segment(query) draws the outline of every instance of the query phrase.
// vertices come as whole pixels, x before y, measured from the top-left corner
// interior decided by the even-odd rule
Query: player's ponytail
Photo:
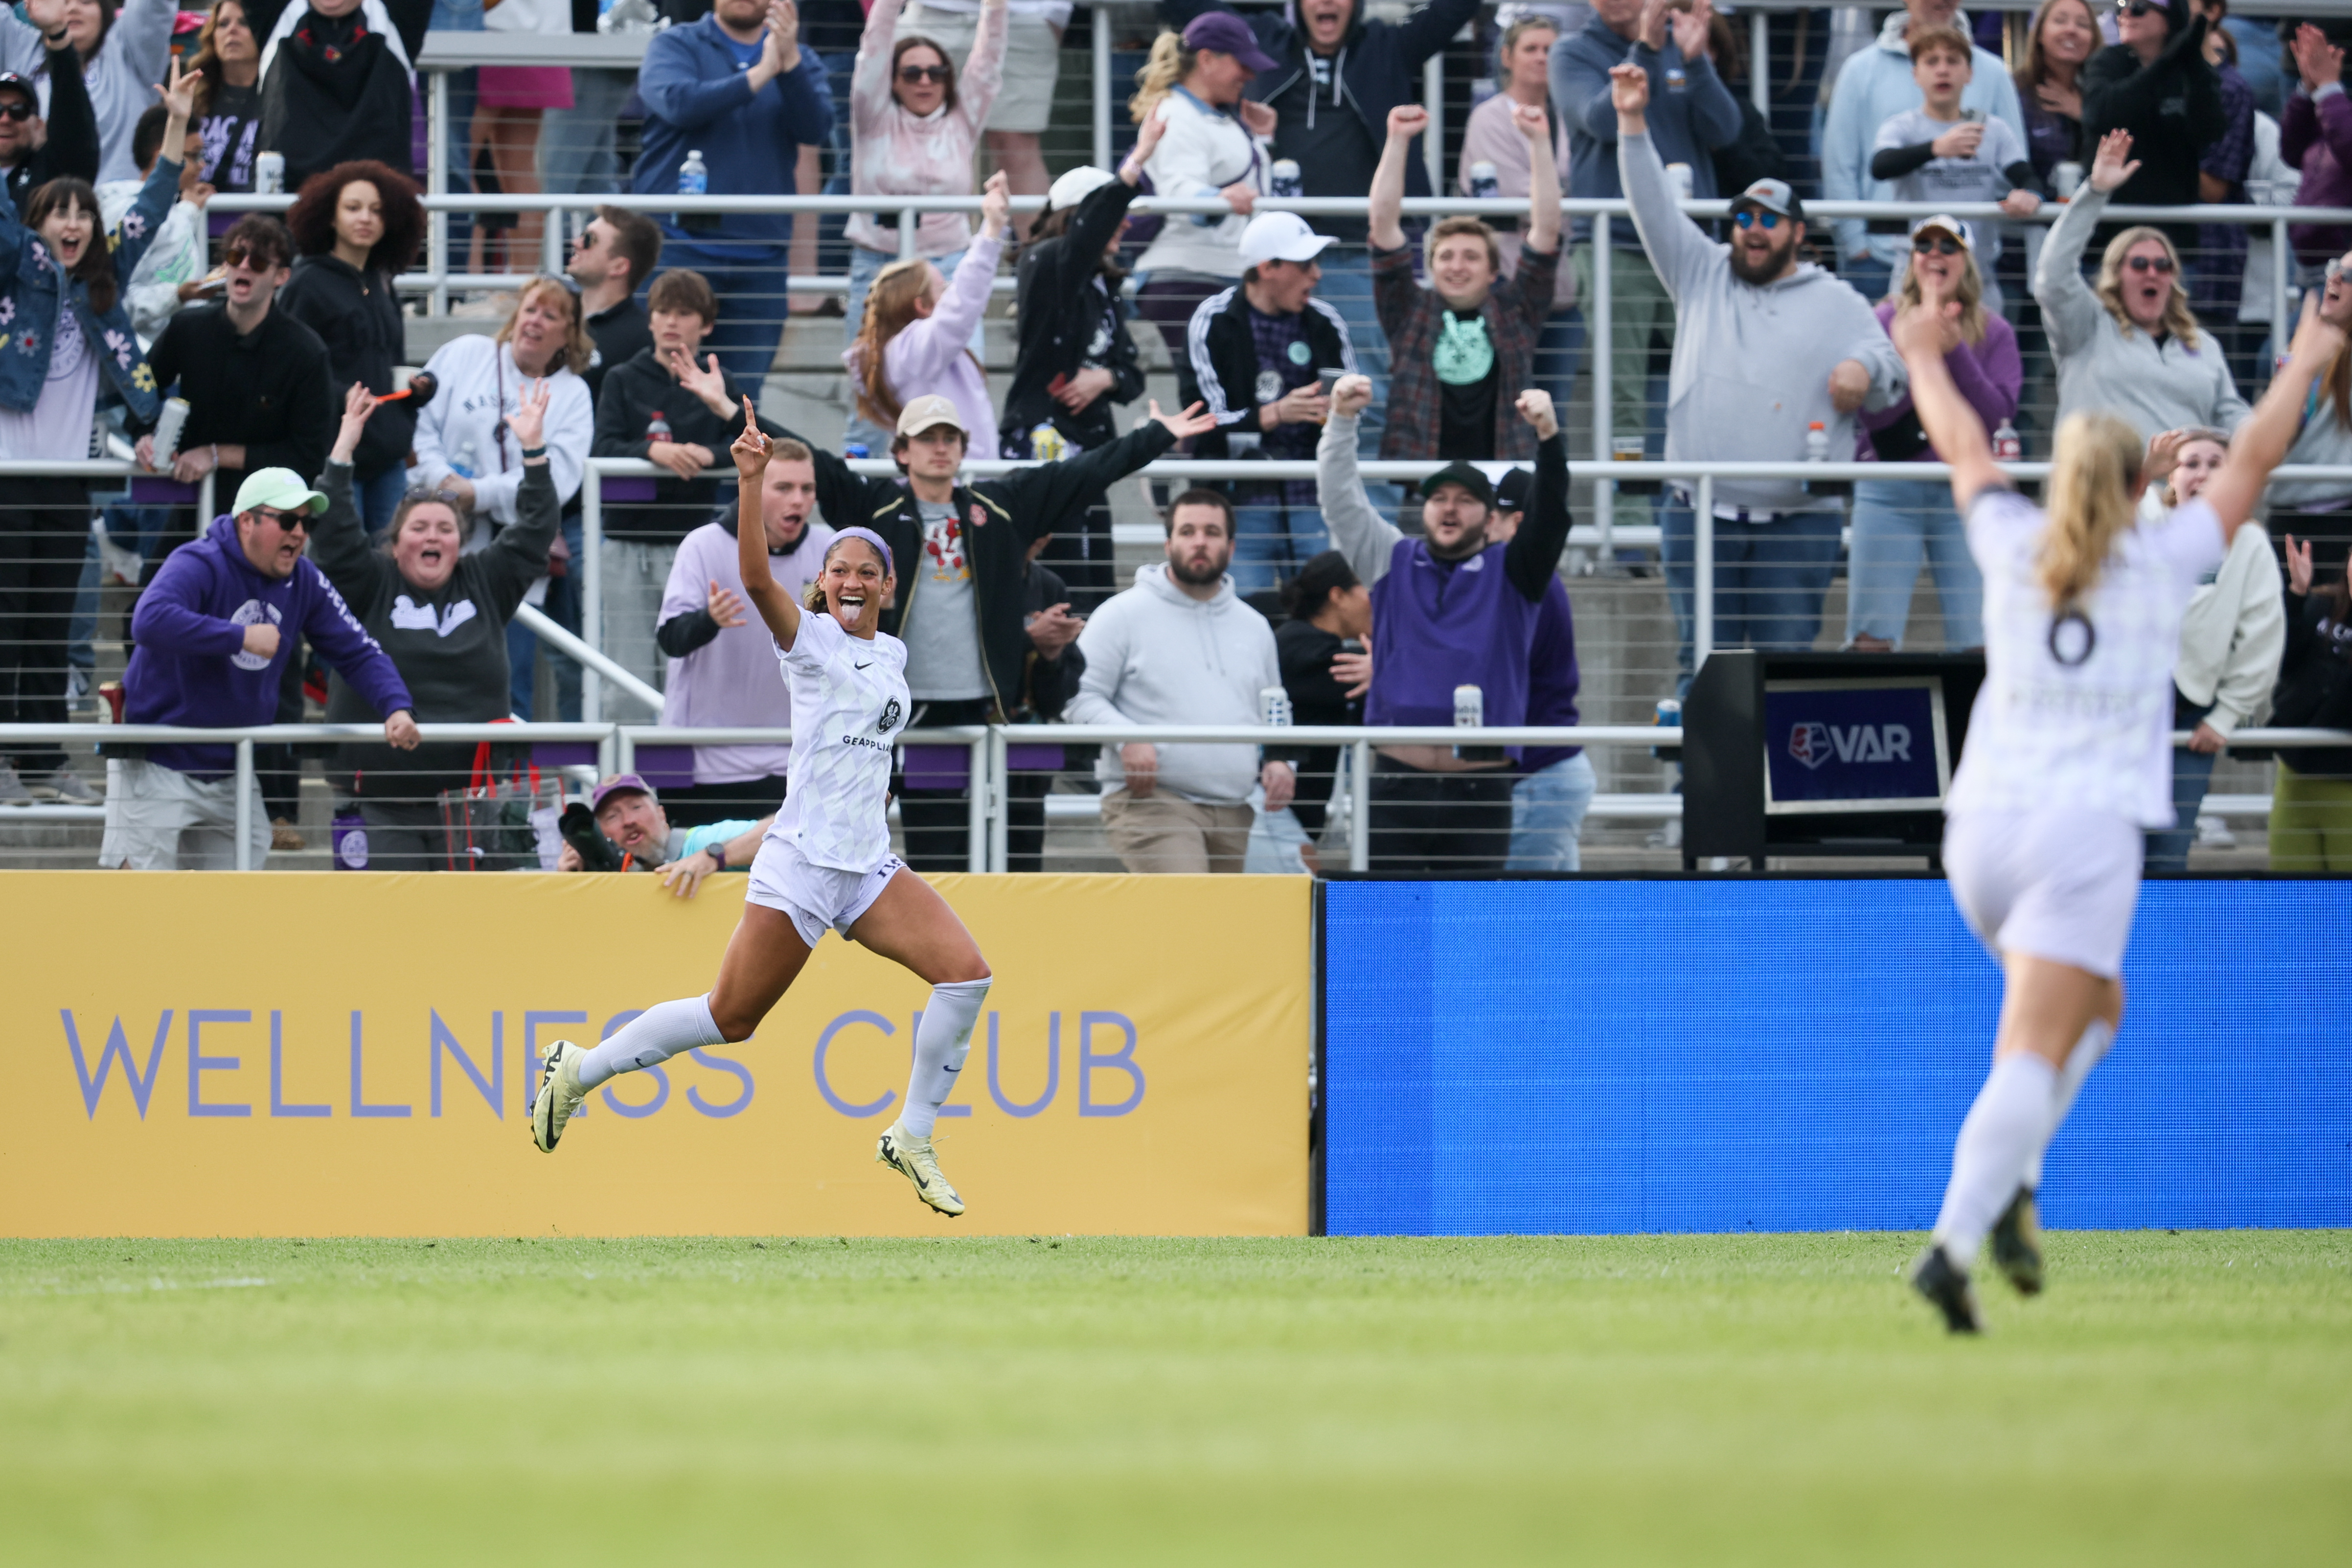
[[[2069,414],[2058,429],[2046,506],[2048,525],[2039,561],[2039,578],[2055,608],[2076,601],[2092,589],[2116,541],[2136,521],[2134,489],[2142,470],[2143,446],[2133,426],[2105,412]]]
[[[803,605],[809,611],[822,613],[827,611],[826,597],[821,578],[807,582],[802,598]]]

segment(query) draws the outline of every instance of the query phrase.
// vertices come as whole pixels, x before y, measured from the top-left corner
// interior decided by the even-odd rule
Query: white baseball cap
[[[1243,231],[1239,243],[1239,256],[1245,268],[1273,259],[1302,264],[1316,259],[1335,239],[1314,233],[1303,216],[1290,212],[1269,212],[1255,214]]]
[[[1074,207],[1094,192],[1117,178],[1110,172],[1093,165],[1083,165],[1067,171],[1052,183],[1047,194],[1050,206],[1055,210]]]
[[[1915,239],[1923,232],[1937,231],[1948,235],[1971,252],[1974,248],[1974,236],[1971,225],[1948,214],[1936,214],[1916,220],[1910,226],[1909,235]]]

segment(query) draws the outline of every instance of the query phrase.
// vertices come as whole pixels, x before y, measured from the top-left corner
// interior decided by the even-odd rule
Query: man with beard
[[[1478,688],[1485,724],[1502,727],[1528,724],[1538,627],[1569,532],[1567,445],[1549,394],[1534,388],[1518,392],[1514,407],[1537,439],[1535,467],[1522,522],[1507,538],[1489,533],[1497,498],[1486,472],[1466,462],[1454,462],[1422,481],[1423,537],[1412,537],[1377,515],[1356,460],[1357,422],[1373,394],[1369,380],[1348,375],[1334,387],[1331,414],[1318,449],[1318,485],[1334,543],[1360,579],[1372,585],[1371,678],[1363,721],[1369,726],[1441,726],[1454,723],[1456,690]],[[1486,874],[1503,871],[1509,851],[1519,749],[1381,743],[1376,747],[1369,785],[1371,869],[1438,875]]]
[[[1906,383],[1900,360],[1867,302],[1846,283],[1798,256],[1807,234],[1802,203],[1784,182],[1761,179],[1732,200],[1731,244],[1719,244],[1682,213],[1645,124],[1650,78],[1640,68],[1620,66],[1610,73],[1619,128],[1619,171],[1642,243],[1676,308],[1666,459],[1801,463],[1811,451],[1834,461],[1853,458],[1856,410],[1883,408],[1900,397]],[[1714,645],[1787,650],[1811,647],[1840,544],[1843,503],[1822,482],[1725,479],[1714,486]],[[1662,511],[1664,563],[1677,625],[1679,668],[1685,686],[1693,666],[1695,517],[1686,481]]]
[[[1087,665],[1065,716],[1076,724],[1249,725],[1261,722],[1260,693],[1282,684],[1275,637],[1266,620],[1239,597],[1226,570],[1234,554],[1234,517],[1231,503],[1218,492],[1196,488],[1177,496],[1167,514],[1166,563],[1139,570],[1134,586],[1105,601],[1077,638]],[[1097,767],[1105,835],[1129,872],[1142,873],[1240,873],[1254,819],[1250,792],[1262,785],[1267,811],[1281,810],[1292,799],[1297,779],[1289,762],[1262,759],[1260,748],[1247,745],[1161,744],[1139,741],[1104,749]]]
[[[790,728],[793,714],[788,686],[776,677],[773,641],[747,612],[732,508],[686,535],[677,548],[659,610],[656,641],[668,663],[662,722],[667,727]],[[813,520],[817,492],[814,455],[805,444],[790,438],[777,440],[761,486],[761,514],[772,576],[795,600],[817,576],[835,529]],[[670,789],[666,799],[671,821],[688,826],[773,811],[787,790],[788,742],[695,747],[691,788]]]

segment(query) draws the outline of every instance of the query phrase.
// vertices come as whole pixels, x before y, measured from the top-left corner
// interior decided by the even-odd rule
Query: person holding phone
[[[1203,401],[1217,427],[1196,441],[1193,455],[1206,459],[1256,456],[1282,460],[1311,460],[1328,411],[1331,384],[1359,368],[1345,319],[1315,292],[1321,277],[1318,257],[1331,242],[1293,213],[1263,213],[1253,217],[1241,235],[1242,282],[1205,299],[1193,313],[1186,339],[1189,351],[1179,366],[1181,398]],[[1230,572],[1243,597],[1271,592],[1328,544],[1314,482],[1307,480],[1235,481],[1231,487],[1236,527]]]

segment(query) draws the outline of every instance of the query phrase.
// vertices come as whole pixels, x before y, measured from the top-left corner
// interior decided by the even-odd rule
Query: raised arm
[[[391,565],[383,556],[369,547],[365,529],[352,499],[352,460],[366,423],[380,401],[369,392],[363,382],[355,381],[347,391],[338,433],[317,484],[329,501],[327,509],[310,521],[308,555],[334,587],[349,600],[367,601]]]
[[[2347,349],[2347,325],[2352,325],[2352,279],[2330,282],[2321,309],[2305,316],[2295,335],[2289,362],[2273,377],[2261,402],[2234,433],[2227,458],[2200,495],[2220,519],[2225,547],[2252,515],[2273,470],[2284,460],[2298,432],[2310,388]]]
[[[1550,116],[1545,109],[1522,105],[1513,105],[1513,126],[1527,141],[1530,172],[1529,219],[1524,248],[1549,255],[1559,251],[1561,223],[1561,193],[1558,164],[1554,151]]]
[[[1935,282],[1923,277],[1921,304],[1900,310],[1890,324],[1889,331],[1908,371],[1915,411],[1937,455],[1949,464],[1955,507],[1965,517],[1978,496],[1989,489],[2008,487],[2007,478],[1993,462],[1990,439],[1976,411],[1960,392],[1945,363],[1943,349],[1944,323],[1956,319],[1961,307],[1943,296]]]
[[[1369,188],[1369,241],[1376,248],[1390,250],[1401,249],[1407,244],[1401,222],[1406,166],[1413,141],[1427,128],[1429,117],[1425,109],[1407,103],[1391,109],[1388,114],[1386,141]]]
[[[1523,524],[1506,548],[1505,568],[1515,588],[1531,602],[1540,603],[1555,577],[1570,529],[1566,446],[1551,396],[1539,389],[1529,389],[1520,393],[1516,405],[1520,417],[1534,429],[1539,441],[1528,510]]]
[[[1649,78],[1640,67],[1620,65],[1610,71],[1612,94],[1617,115],[1619,172],[1643,247],[1669,294],[1678,298],[1696,273],[1714,259],[1718,247],[1696,223],[1681,212],[1668,186],[1663,162],[1646,131]]]
[[[744,427],[730,448],[739,477],[737,535],[740,576],[746,594],[779,647],[789,653],[798,637],[803,609],[791,593],[775,580],[768,560],[761,497],[765,472],[774,444],[760,427],[749,398],[743,398]]]
[[[1357,448],[1360,415],[1371,400],[1371,382],[1361,375],[1343,376],[1334,386],[1331,411],[1317,449],[1318,497],[1334,543],[1363,581],[1372,583],[1386,574],[1396,543],[1405,537],[1393,524],[1380,517],[1370,501],[1358,467]]]
[[[509,427],[520,447],[526,452],[540,448],[541,455],[523,458],[513,525],[499,530],[483,554],[484,563],[497,575],[497,607],[501,620],[509,619],[534,580],[547,573],[550,551],[560,528],[562,507],[555,489],[553,466],[546,448],[544,430],[553,382],[543,378],[524,384]]]
[[[1111,484],[1145,467],[1186,437],[1207,433],[1215,427],[1198,402],[1179,415],[1163,414],[1155,401],[1150,404],[1150,417],[1124,436],[1070,459],[1015,470],[1004,476],[1014,528],[1025,543],[1057,529],[1062,521],[1079,507],[1092,505]]]
[[[2112,193],[2139,170],[2140,162],[2128,159],[2133,140],[2127,131],[2116,131],[2100,139],[2090,174],[2050,232],[2035,270],[2032,293],[2042,308],[2052,345],[2061,355],[2080,351],[2093,341],[2105,308],[2082,276],[2081,260]]]

